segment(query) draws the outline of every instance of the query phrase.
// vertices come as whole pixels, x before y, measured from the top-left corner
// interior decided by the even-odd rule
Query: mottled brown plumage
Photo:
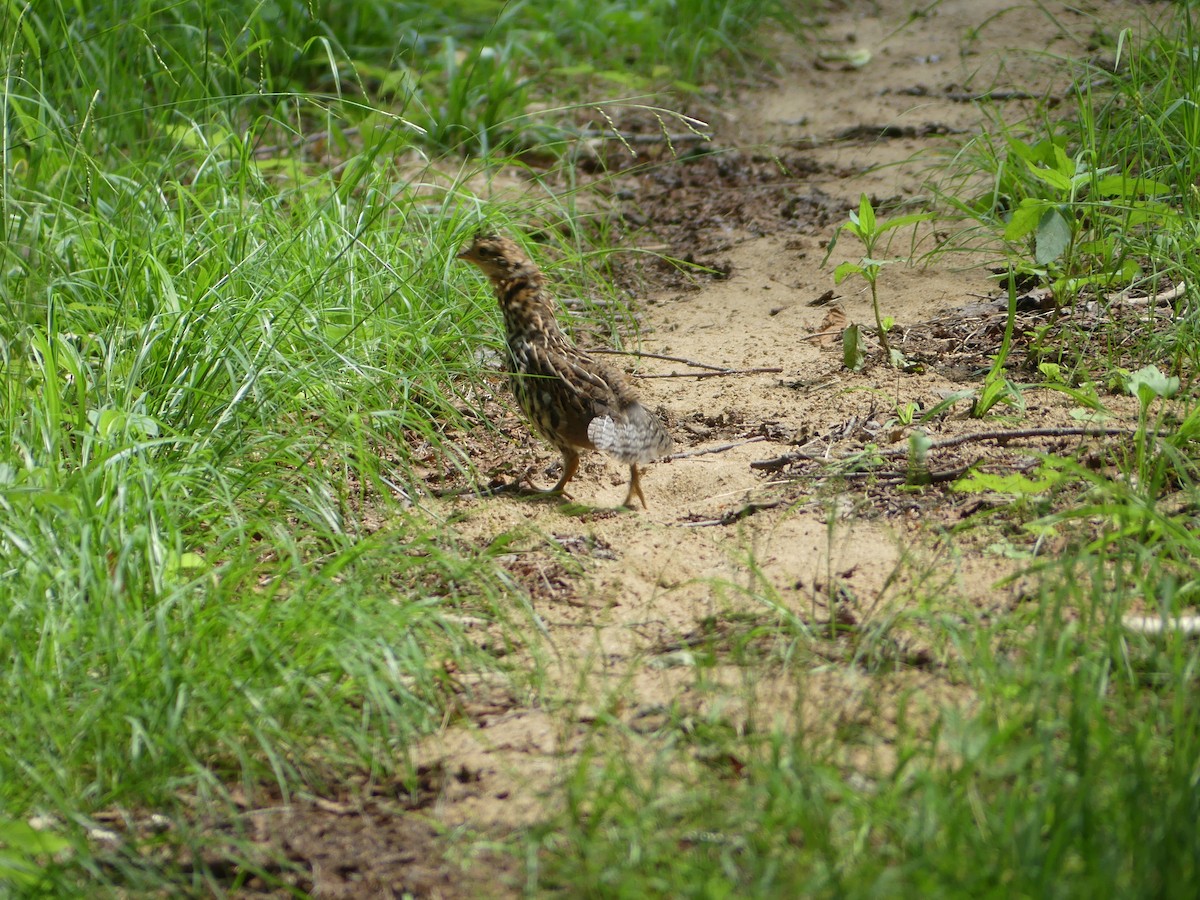
[[[520,406],[533,428],[563,454],[563,474],[551,492],[561,492],[577,471],[580,449],[598,449],[629,465],[631,479],[624,505],[629,506],[635,495],[646,506],[637,467],[669,453],[673,441],[657,417],[644,408],[625,374],[577,348],[560,330],[543,274],[513,240],[481,233],[457,258],[473,263],[491,279],[504,317],[512,388]]]

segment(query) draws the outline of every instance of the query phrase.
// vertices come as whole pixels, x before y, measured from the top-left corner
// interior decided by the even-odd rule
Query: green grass
[[[593,754],[584,756],[568,785],[568,809],[535,839],[543,854],[538,886],[597,896],[1085,896],[1189,896],[1200,862],[1194,823],[1200,802],[1194,783],[1200,726],[1189,703],[1197,685],[1198,659],[1191,643],[1130,638],[1111,614],[1163,581],[1147,556],[1123,547],[1126,564],[1114,573],[1111,556],[1072,555],[1025,610],[990,626],[980,621],[941,627],[931,618],[926,629],[946,632],[960,650],[949,679],[960,699],[928,713],[927,685],[896,698],[873,699],[870,685],[856,708],[805,714],[797,701],[795,726],[784,731],[750,720],[740,726],[703,713],[679,714],[650,735],[597,726]],[[801,697],[821,689],[808,672],[821,668],[810,656],[784,672]],[[857,677],[873,682],[880,675],[866,670]]]
[[[230,784],[272,784],[285,793],[345,770],[404,771],[406,746],[444,718],[442,660],[485,665],[444,614],[462,609],[502,618],[502,589],[485,554],[433,536],[440,523],[391,501],[410,494],[414,453],[454,454],[442,434],[459,420],[453,390],[475,378],[474,349],[493,340],[491,322],[474,295],[446,279],[446,261],[469,226],[454,211],[392,201],[382,169],[338,186],[330,176],[276,183],[227,134],[208,156],[184,145],[168,160],[90,158],[48,136],[38,144],[39,164],[11,173],[6,186],[2,327],[5,379],[0,414],[6,437],[0,462],[0,517],[6,738],[0,752],[0,795],[10,816],[50,815],[68,830],[102,808],[176,809],[182,796],[220,797]],[[164,169],[186,173],[185,181],[162,182]],[[59,183],[49,192],[43,176],[55,165]]]

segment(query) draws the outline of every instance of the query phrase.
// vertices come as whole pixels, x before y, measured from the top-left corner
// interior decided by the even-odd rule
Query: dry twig
[[[1125,428],[1051,427],[978,432],[935,441],[925,447],[926,452],[980,441],[1006,441],[1037,437],[1098,437],[1131,436],[1135,433]],[[842,461],[862,455],[868,451],[857,451],[832,458],[804,453],[791,453],[770,459],[751,461],[750,468],[760,470],[775,470],[797,461],[805,460],[828,461]],[[907,446],[871,452],[873,457],[894,458],[907,456],[912,450]]]
[[[643,374],[636,374],[632,377],[642,379],[694,378],[699,379],[704,378],[738,376],[756,374],[779,374],[783,372],[782,367],[757,367],[746,369],[730,369],[715,371],[707,371],[691,373]]]
[[[742,446],[767,440],[767,436],[760,435],[744,440],[709,448],[703,448],[695,450],[675,453],[665,457],[663,461],[671,461],[675,460],[719,453]]]
[[[634,377],[643,379],[660,378],[699,378],[733,376],[752,374],[779,374],[784,370],[779,367],[760,367],[744,369],[736,369],[699,362],[686,358],[641,351],[624,351],[604,349],[588,349],[588,353],[598,355],[623,355],[674,362],[705,370],[704,372],[690,373],[646,374],[635,374]]]

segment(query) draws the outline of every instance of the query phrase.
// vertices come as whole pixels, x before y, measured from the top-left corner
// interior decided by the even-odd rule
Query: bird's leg
[[[622,505],[631,508],[631,502],[635,494],[641,502],[644,509],[648,508],[640,486],[640,477],[636,463],[630,465],[631,480],[628,491]]]
[[[564,490],[565,486],[576,474],[579,464],[579,453],[573,449],[561,449],[563,460],[563,473],[556,485],[545,493],[560,494],[565,498],[570,499]]]

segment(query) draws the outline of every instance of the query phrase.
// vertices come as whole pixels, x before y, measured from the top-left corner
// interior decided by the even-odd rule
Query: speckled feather
[[[519,405],[535,430],[564,454],[564,477],[554,490],[560,490],[575,472],[579,449],[598,449],[631,466],[631,482],[626,504],[636,495],[643,501],[636,467],[670,453],[672,439],[656,416],[644,408],[625,374],[579,349],[563,333],[555,316],[553,301],[546,289],[544,276],[518,245],[506,238],[482,234],[458,256],[476,265],[492,280],[504,318],[512,386]]]

